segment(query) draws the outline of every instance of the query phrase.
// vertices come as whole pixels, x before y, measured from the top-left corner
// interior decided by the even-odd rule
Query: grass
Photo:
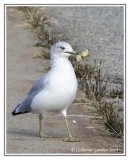
[[[42,13],[44,12],[35,7],[20,7],[20,8],[26,15],[27,21],[32,27],[33,28],[37,28],[41,29],[39,30],[44,32],[44,29],[45,27],[50,25],[51,24],[51,20],[46,16],[44,15],[46,14]]]
[[[105,127],[109,129],[109,131],[115,135],[117,136],[115,137],[123,137],[123,127],[124,129],[123,124],[123,117],[121,116],[119,116],[120,111],[119,110],[117,107],[115,107],[113,103],[108,103],[110,104],[105,103],[100,109],[101,114],[102,113],[104,121]]]
[[[42,48],[42,52],[40,56],[39,53],[37,56],[41,58],[44,58],[49,59],[50,57],[49,50],[52,45],[58,41],[62,39],[63,35],[64,34],[58,33],[53,33],[51,28],[52,22],[50,18],[45,15],[43,11],[38,8],[40,7],[19,7],[20,10],[24,12],[27,18],[27,20],[26,20],[28,23],[32,28],[32,29],[36,30],[37,37],[37,41],[38,41],[35,45],[36,47],[40,47]]]
[[[123,106],[121,107],[120,108],[117,102],[118,99],[123,99],[124,95],[123,82],[121,82],[119,81],[116,85],[116,89],[110,88],[109,84],[108,86],[109,80],[110,79],[106,80],[105,77],[104,77],[100,66],[98,67],[95,62],[93,67],[85,63],[76,63],[74,59],[72,60],[71,60],[74,66],[75,71],[78,78],[81,89],[85,92],[86,96],[86,97],[90,99],[100,115],[102,116],[102,119],[107,130],[108,129],[114,136],[118,137],[123,138],[124,125],[123,120]],[[104,98],[108,100],[109,98],[109,101],[102,101],[103,97]],[[102,59],[99,64],[102,65]]]
[[[89,98],[97,110],[97,111],[102,117],[102,118],[104,125],[109,132],[111,132],[114,136],[119,137],[123,139],[123,133],[124,129],[123,122],[123,106],[119,108],[118,103],[117,103],[113,100],[121,99],[123,100],[124,95],[123,80],[116,82],[116,86],[115,88],[111,88],[108,84],[113,83],[109,81],[111,80],[105,78],[102,72],[102,60],[100,60],[99,64],[101,65],[97,66],[97,62],[95,59],[92,65],[88,65],[87,63],[79,62],[76,61],[75,58],[70,58],[71,61],[74,67],[77,78],[78,78],[79,84],[81,88],[85,93],[87,98]],[[49,59],[49,50],[51,45],[58,41],[62,39],[63,35],[62,33],[53,33],[51,30],[52,21],[38,8],[34,7],[20,7],[21,10],[25,13],[27,18],[27,22],[30,24],[33,29],[36,29],[37,33],[38,41],[35,46],[37,47],[41,47],[42,49],[42,53],[39,58],[43,58]],[[108,102],[104,101],[105,102],[102,102],[103,98],[110,99]]]

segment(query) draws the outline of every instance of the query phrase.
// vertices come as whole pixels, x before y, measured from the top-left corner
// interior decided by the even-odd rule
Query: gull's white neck
[[[74,97],[72,99],[74,98],[76,93],[77,87],[77,81],[73,66],[72,65],[68,58],[66,57],[59,57],[55,58],[55,56],[52,60],[51,58],[52,62],[51,60],[52,66],[50,72],[51,78],[50,78],[52,81],[50,81],[50,85],[51,83],[52,82],[53,88],[55,83],[56,89],[57,91],[57,85],[59,88],[59,92],[63,92],[61,91],[61,87],[64,91],[64,93],[69,95],[70,94],[69,98],[70,96]]]
[[[51,57],[51,67],[52,69],[56,68],[63,69],[68,70],[66,69],[73,70],[74,70],[71,63],[68,58],[69,57]]]

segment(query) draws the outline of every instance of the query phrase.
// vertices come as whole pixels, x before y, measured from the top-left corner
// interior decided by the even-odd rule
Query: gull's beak
[[[66,51],[65,53],[68,53],[74,55],[80,54],[78,52],[73,50],[74,51],[70,52]]]

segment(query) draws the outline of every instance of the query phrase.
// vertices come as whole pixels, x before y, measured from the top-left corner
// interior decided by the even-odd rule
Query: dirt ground
[[[51,115],[44,117],[43,122],[43,126],[45,133],[55,138],[48,138],[44,140],[38,137],[38,115],[32,114],[30,113],[17,116],[12,116],[11,113],[13,110],[26,95],[28,91],[35,81],[44,73],[41,71],[49,65],[47,60],[33,58],[34,54],[39,52],[38,48],[34,47],[35,35],[29,30],[27,30],[24,24],[25,20],[23,16],[16,9],[8,8],[7,11],[6,41],[7,41],[6,56],[7,68],[6,73],[7,77],[6,82],[7,87],[6,90],[6,154],[58,154],[120,154],[119,149],[120,141],[112,136],[107,132],[106,133],[101,123],[101,118],[97,114],[95,109],[91,106],[86,104],[74,103],[70,107],[68,111],[68,120],[71,132],[76,138],[80,139],[80,142],[64,142],[63,139],[67,137],[67,133],[62,116],[56,116],[58,115],[51,116]],[[79,91],[76,98],[80,98],[85,95]]]

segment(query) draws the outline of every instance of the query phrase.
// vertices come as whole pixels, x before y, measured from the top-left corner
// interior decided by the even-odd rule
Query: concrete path
[[[57,115],[44,117],[43,122],[43,126],[45,133],[55,138],[49,138],[44,140],[38,137],[38,116],[30,113],[12,117],[11,113],[12,111],[26,95],[28,91],[32,85],[43,73],[41,72],[42,68],[49,66],[47,60],[37,59],[33,58],[33,55],[39,52],[38,48],[33,47],[34,43],[34,36],[32,32],[23,27],[24,22],[24,18],[17,10],[12,8],[7,8],[7,46],[6,50],[7,66],[6,74],[7,72],[6,109],[6,153],[9,154],[73,154],[102,154],[110,154],[121,154],[118,152],[120,141],[106,132],[101,124],[101,118],[97,114],[93,107],[86,104],[74,103],[68,111],[68,120],[71,132],[76,138],[80,139],[80,142],[75,142],[71,143],[62,141],[67,136],[67,132],[64,124],[63,117]],[[81,91],[77,93],[77,98],[80,98],[84,95]]]

